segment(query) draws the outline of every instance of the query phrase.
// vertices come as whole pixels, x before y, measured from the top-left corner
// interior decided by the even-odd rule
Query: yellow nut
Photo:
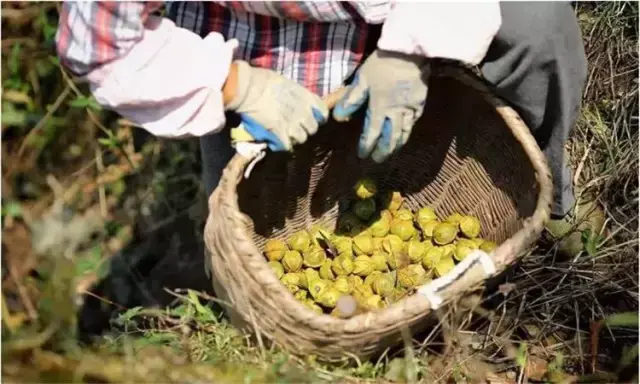
[[[281,240],[275,239],[271,239],[266,242],[264,247],[264,251],[266,258],[270,261],[280,261],[284,255],[287,250],[289,250],[285,242]]]

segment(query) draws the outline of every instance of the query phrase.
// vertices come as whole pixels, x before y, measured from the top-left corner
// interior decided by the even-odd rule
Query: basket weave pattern
[[[482,237],[495,241],[500,245],[491,256],[499,272],[514,261],[539,235],[550,213],[551,181],[549,170],[543,155],[528,129],[514,111],[494,96],[480,80],[459,70],[450,70],[432,78],[425,113],[415,126],[409,141],[401,151],[382,165],[357,159],[356,152],[362,121],[359,117],[347,123],[330,122],[292,155],[271,153],[254,168],[248,180],[241,178],[249,160],[236,154],[225,169],[221,182],[209,199],[210,216],[205,229],[208,264],[217,296],[231,305],[227,311],[233,324],[255,334],[259,342],[271,340],[297,354],[314,354],[325,359],[340,359],[345,352],[366,357],[400,340],[400,327],[407,326],[415,332],[428,325],[426,319],[431,310],[429,301],[420,295],[413,295],[383,310],[341,319],[316,314],[294,299],[270,270],[261,252],[265,240],[272,237],[282,238],[317,223],[334,225],[343,201],[350,197],[355,181],[365,174],[377,181],[380,189],[400,190],[409,209],[431,205],[440,218],[456,212],[478,216],[482,225]],[[477,288],[486,277],[482,268],[476,265],[443,293],[442,297],[449,300]]]

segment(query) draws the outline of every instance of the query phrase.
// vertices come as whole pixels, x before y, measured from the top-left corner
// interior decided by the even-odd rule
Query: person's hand
[[[293,145],[304,143],[309,136],[316,133],[319,125],[325,123],[328,117],[328,109],[322,99],[299,84],[271,70],[252,67],[245,61],[235,61],[227,81],[229,85],[225,84],[225,89],[232,88],[231,92],[222,91],[225,98],[225,109],[234,111],[239,114],[244,128],[257,142],[266,142],[272,151],[290,151]]]
[[[337,104],[333,110],[333,117],[339,121],[347,120],[369,99],[363,130],[358,147],[358,156],[363,159],[370,156],[377,163],[383,162],[394,152],[398,150],[407,142],[414,124],[422,115],[427,95],[427,82],[430,71],[426,58],[385,51],[376,50],[365,61],[356,74],[345,95]]]

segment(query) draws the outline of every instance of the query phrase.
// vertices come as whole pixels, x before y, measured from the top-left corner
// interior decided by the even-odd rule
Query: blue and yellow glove
[[[232,132],[232,140],[262,142],[267,144],[272,151],[290,151],[294,145],[306,142],[307,138],[317,132],[319,125],[325,123],[328,117],[329,111],[322,99],[294,81],[290,80],[274,71],[266,69],[253,67],[243,61],[237,61],[238,77],[237,92],[234,99],[227,105],[226,109],[234,111],[240,115],[241,125]]]
[[[365,61],[356,74],[345,95],[337,104],[333,110],[333,117],[339,121],[348,120],[368,99],[368,105],[363,129],[358,146],[358,156],[364,159],[370,156],[372,160],[379,163],[384,161],[407,142],[414,124],[422,115],[427,95],[427,83],[430,70],[427,60],[423,57],[413,56],[386,51],[376,50]]]

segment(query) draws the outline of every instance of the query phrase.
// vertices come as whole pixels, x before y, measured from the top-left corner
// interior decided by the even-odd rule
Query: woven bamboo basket
[[[478,216],[482,225],[481,236],[501,244],[490,256],[496,275],[514,262],[539,236],[550,213],[552,180],[545,158],[529,130],[514,110],[492,94],[489,87],[478,78],[460,69],[450,68],[432,75],[426,109],[403,149],[383,164],[357,159],[356,150],[362,123],[361,117],[346,123],[330,122],[292,154],[270,153],[255,166],[247,179],[243,175],[251,160],[236,154],[225,169],[219,185],[209,199],[210,214],[205,228],[206,256],[215,292],[222,301],[228,303],[227,314],[234,325],[255,335],[259,343],[273,342],[295,354],[313,354],[324,360],[342,359],[346,353],[366,358],[401,341],[402,327],[416,333],[425,328],[436,304],[425,295],[414,294],[380,311],[361,314],[345,319],[316,314],[294,299],[270,270],[261,251],[267,238],[285,238],[295,231],[317,224],[334,225],[342,202],[351,196],[354,183],[362,176],[372,177],[380,187],[402,191],[409,209],[431,205],[440,217],[459,212]],[[458,275],[438,288],[437,295],[444,305],[482,286],[483,281],[490,277],[486,263],[477,262],[467,265]]]

